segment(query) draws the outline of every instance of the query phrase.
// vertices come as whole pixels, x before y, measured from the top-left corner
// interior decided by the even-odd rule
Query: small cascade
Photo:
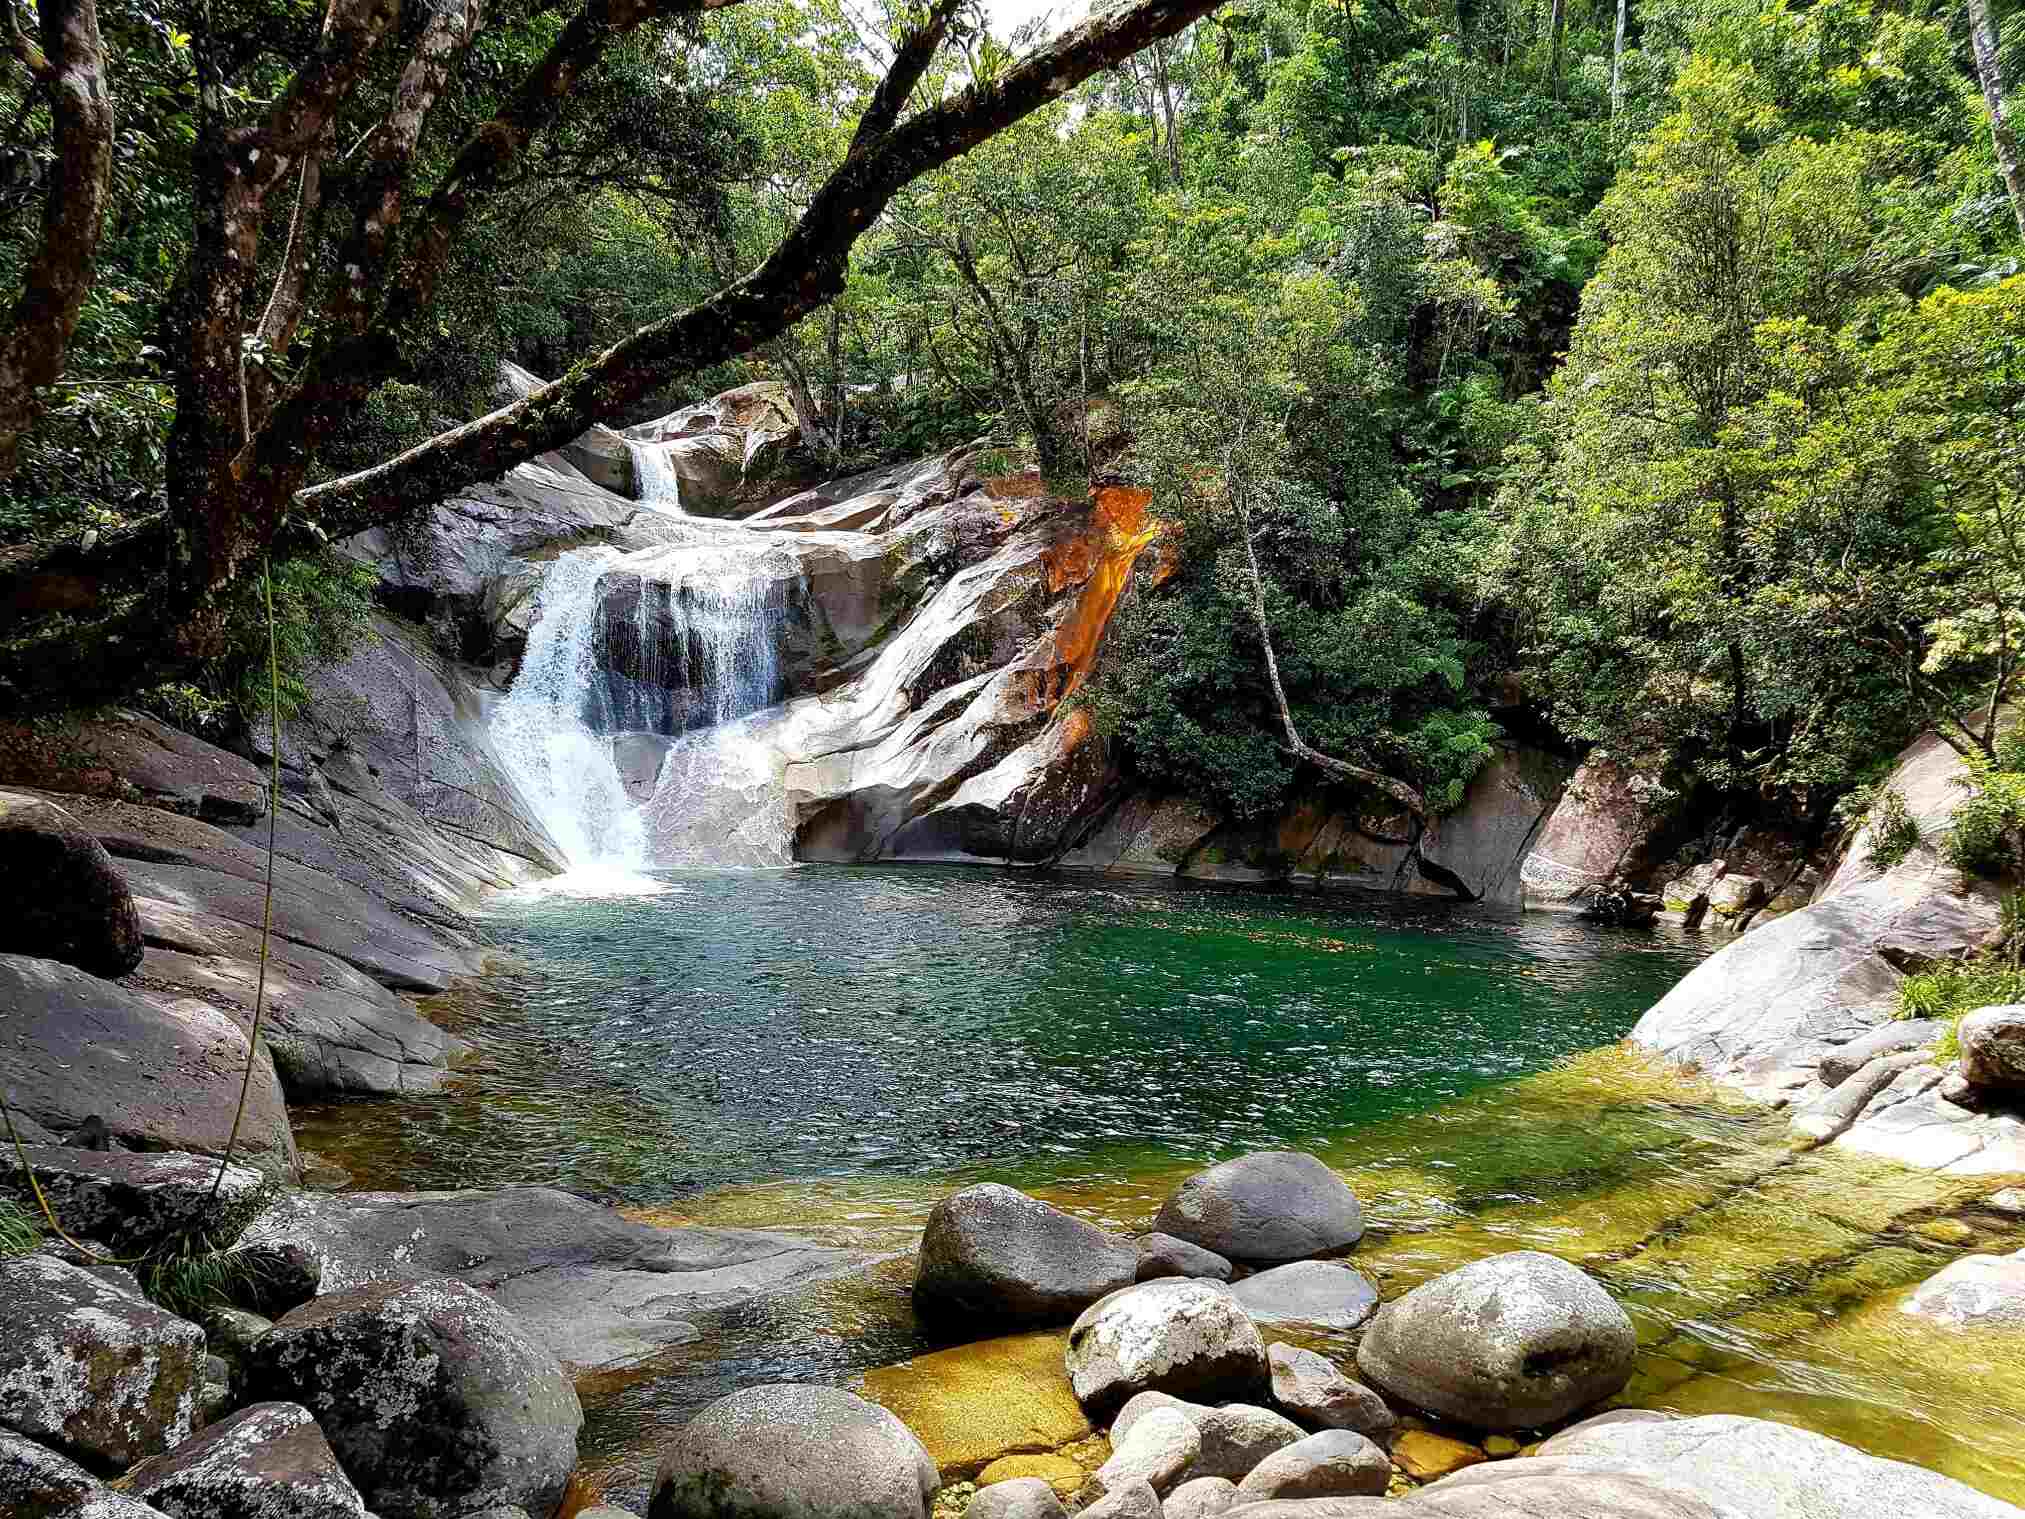
[[[659,441],[644,441],[628,437],[626,441],[633,462],[637,500],[669,515],[685,515],[681,505],[680,480],[672,465],[666,443]]]
[[[522,670],[493,719],[495,743],[531,805],[578,872],[629,874],[660,867],[770,868],[792,863],[793,835],[782,760],[765,736],[782,693],[779,649],[799,572],[759,534],[711,527],[689,542],[622,555],[600,548],[571,551],[554,562],[543,584]]]
[[[551,567],[538,593],[536,616],[520,672],[491,719],[492,738],[501,759],[575,874],[586,872],[638,873],[645,866],[644,831],[613,764],[609,737],[594,727],[588,697],[602,685],[594,660],[602,578],[619,558],[611,549],[589,548],[565,553]]]

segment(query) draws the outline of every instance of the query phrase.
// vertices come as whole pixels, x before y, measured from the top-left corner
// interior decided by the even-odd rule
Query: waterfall
[[[660,440],[644,441],[628,437],[626,441],[633,462],[638,500],[670,515],[685,515],[681,506],[679,477],[672,466],[666,444]]]
[[[570,551],[552,565],[537,597],[537,616],[520,673],[493,719],[495,742],[515,780],[568,859],[573,876],[625,877],[659,867],[766,868],[792,864],[793,831],[782,760],[765,736],[778,717],[781,639],[799,570],[757,533],[712,525],[687,542],[623,555],[602,547]],[[631,595],[631,613],[610,597]],[[665,745],[657,772],[652,758]]]

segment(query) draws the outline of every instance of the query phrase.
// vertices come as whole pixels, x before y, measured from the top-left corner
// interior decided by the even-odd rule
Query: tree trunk
[[[23,289],[0,336],[0,480],[14,472],[22,439],[42,411],[41,391],[60,378],[84,300],[92,285],[93,264],[109,193],[114,124],[95,0],[41,0],[39,48],[20,31],[14,0],[0,0],[6,6],[13,49],[36,83],[49,91],[53,129],[53,161],[45,194],[40,242],[23,273]]]
[[[1627,34],[1629,0],[1617,0],[1616,18],[1610,81],[1611,114],[1613,118],[1621,111],[1623,99],[1622,66]]]
[[[1995,155],[2021,235],[2025,237],[2025,170],[2021,170],[2018,142],[2007,112],[1996,35],[1988,0],[1967,0],[1967,11],[1976,69],[1991,120],[1991,132]]]
[[[1565,29],[1565,0],[1552,0],[1550,20],[1551,43],[1550,48],[1550,76],[1553,93],[1556,99],[1560,98],[1562,91],[1562,75]]]

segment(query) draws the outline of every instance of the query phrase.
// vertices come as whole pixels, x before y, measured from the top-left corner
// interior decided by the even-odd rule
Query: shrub
[[[1922,841],[1918,822],[1912,816],[1901,793],[1895,788],[1887,786],[1878,794],[1869,818],[1871,835],[1867,856],[1869,864],[1880,869],[1892,868],[1907,858]]]

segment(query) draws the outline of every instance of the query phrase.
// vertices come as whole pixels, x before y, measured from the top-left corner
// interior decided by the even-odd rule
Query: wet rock
[[[1233,1284],[1232,1291],[1246,1311],[1260,1324],[1299,1323],[1340,1330],[1353,1329],[1369,1318],[1378,1308],[1378,1291],[1362,1274],[1346,1266],[1321,1261],[1299,1261],[1264,1271]]]
[[[1880,1057],[1930,1048],[1945,1030],[1946,1021],[1937,1019],[1902,1019],[1888,1022],[1848,1043],[1825,1052],[1816,1067],[1820,1080],[1828,1087],[1836,1087]]]
[[[923,1236],[913,1294],[916,1309],[926,1317],[1020,1324],[1065,1322],[1103,1296],[1133,1282],[1138,1256],[1132,1243],[1007,1186],[989,1183],[970,1187],[940,1201],[931,1212]]]
[[[1426,1430],[1408,1430],[1399,1434],[1392,1447],[1392,1457],[1406,1474],[1420,1482],[1431,1482],[1484,1461],[1488,1457],[1485,1450],[1461,1440]]]
[[[208,1427],[172,1451],[143,1463],[128,1476],[129,1490],[176,1519],[365,1519],[365,1505],[309,1411],[292,1403],[260,1403],[244,1409]]]
[[[1016,1454],[995,1459],[979,1472],[976,1482],[979,1489],[1022,1478],[1036,1478],[1046,1483],[1058,1496],[1066,1498],[1074,1495],[1087,1479],[1088,1473],[1081,1465],[1066,1456],[1049,1454]]]
[[[1629,1378],[1637,1346],[1632,1324],[1621,1308],[1588,1276],[1558,1257],[1521,1250],[1487,1258],[1442,1275],[1382,1307],[1358,1348],[1358,1366],[1368,1379],[1405,1402],[1488,1430],[1508,1430],[1550,1423],[1619,1390]]]
[[[15,1519],[165,1519],[160,1510],[106,1487],[82,1467],[42,1445],[0,1429],[0,1513]]]
[[[725,1307],[748,1297],[841,1271],[861,1258],[790,1236],[742,1230],[661,1228],[627,1219],[614,1210],[548,1187],[509,1187],[435,1192],[292,1193],[281,1197],[249,1226],[241,1248],[293,1246],[317,1262],[323,1292],[339,1291],[368,1283],[450,1277],[484,1289],[560,1361],[579,1370],[629,1364],[698,1333],[685,1316]]]
[[[2008,1256],[1977,1254],[1960,1258],[1918,1286],[1902,1308],[1903,1313],[1955,1328],[2025,1328],[2025,1249]]]
[[[966,1474],[1014,1453],[1058,1449],[1089,1437],[1093,1427],[1061,1374],[1065,1335],[1059,1331],[1033,1331],[957,1346],[866,1373],[854,1390],[898,1416],[926,1447],[939,1470],[954,1475]],[[1083,1481],[1080,1469],[1070,1492]]]
[[[914,1435],[892,1414],[846,1392],[826,1387],[779,1384],[743,1389],[706,1406],[675,1439],[659,1469],[647,1519],[926,1519],[939,1479],[935,1465]]]
[[[1235,1260],[1254,1262],[1292,1261],[1346,1249],[1362,1237],[1363,1225],[1358,1200],[1345,1182],[1314,1156],[1296,1152],[1261,1152],[1232,1160],[1194,1174],[1164,1204],[1155,1220],[1155,1229]]]
[[[1113,1454],[1094,1476],[1097,1487],[1106,1494],[1141,1481],[1152,1486],[1157,1493],[1165,1493],[1191,1472],[1202,1452],[1203,1440],[1194,1422],[1185,1414],[1172,1408],[1155,1408],[1133,1423],[1125,1436],[1113,1438]]]
[[[1284,1499],[1373,1496],[1384,1494],[1391,1477],[1391,1463],[1385,1452],[1368,1438],[1349,1430],[1329,1430],[1308,1436],[1268,1456],[1238,1484],[1238,1503]]]
[[[39,797],[0,790],[0,951],[37,955],[72,965],[98,976],[114,978],[134,970],[143,952],[140,924],[131,892],[106,849],[62,808]]]
[[[1619,878],[1604,884],[1586,888],[1571,902],[1580,917],[1588,921],[1623,927],[1643,927],[1652,923],[1665,904],[1658,894],[1636,891]]]
[[[117,1268],[76,1266],[45,1251],[0,1259],[0,1322],[10,1329],[0,1340],[0,1425],[44,1443],[99,1471],[115,1472],[181,1443],[193,1427],[205,1360],[204,1332],[144,1299],[130,1275]]]
[[[201,1234],[218,1243],[234,1240],[274,1192],[271,1180],[252,1168],[229,1163],[221,1180],[218,1159],[176,1152],[95,1151],[71,1146],[28,1146],[25,1152],[38,1186],[65,1230],[76,1237],[108,1246],[118,1255],[137,1256]],[[33,1203],[28,1184],[17,1166],[0,1175],[0,1186],[25,1204]]]
[[[1166,876],[1178,874],[1220,825],[1220,817],[1190,799],[1129,797],[1112,810],[1090,838],[1062,858],[1061,868],[1098,870],[1109,874]]]
[[[7,1012],[7,1038],[0,1042],[0,1084],[12,1093],[17,1112],[50,1133],[69,1134],[91,1118],[101,1119],[112,1141],[139,1149],[219,1154],[229,1138],[246,1062],[247,1036],[230,1020],[210,1007],[190,1002],[157,1002],[52,960],[0,955],[0,1006]],[[273,1064],[263,1050],[257,1057],[236,1157],[271,1175],[293,1174],[294,1146]]]
[[[1075,1397],[1095,1414],[1116,1409],[1137,1392],[1159,1391],[1177,1395],[1241,1397],[1266,1382],[1265,1347],[1257,1329],[1227,1287],[1212,1282],[1166,1279],[1136,1285],[1110,1295],[1082,1313],[1071,1329],[1065,1360]]]
[[[1338,1367],[1316,1351],[1284,1344],[1273,1344],[1268,1349],[1273,1401],[1296,1421],[1312,1429],[1346,1428],[1381,1441],[1390,1433],[1396,1419],[1379,1394],[1343,1374]]]
[[[2025,1006],[1989,1006],[1967,1013],[1957,1025],[1962,1074],[1973,1087],[1989,1091],[2010,1092],[2025,1090]]]
[[[1770,897],[1769,887],[1763,879],[1749,875],[1727,873],[1709,887],[1706,893],[1710,909],[1725,918],[1734,918],[1763,905]]]
[[[1065,1519],[1066,1511],[1059,1497],[1047,1482],[1037,1477],[1022,1477],[982,1487],[966,1509],[966,1519]]]
[[[1151,1233],[1139,1240],[1136,1280],[1147,1281],[1170,1277],[1201,1278],[1228,1282],[1233,1270],[1231,1262],[1220,1255],[1170,1235]]]
[[[289,1314],[260,1339],[249,1356],[248,1389],[259,1398],[302,1403],[312,1413],[371,1509],[388,1519],[444,1519],[487,1504],[516,1504],[542,1514],[554,1508],[576,1463],[576,1437],[584,1419],[574,1391],[553,1357],[529,1341],[515,1321],[484,1295],[458,1281],[434,1280],[362,1287],[323,1297]]]
[[[1929,1063],[1925,1050],[1911,1050],[1877,1057],[1843,1081],[1797,1111],[1788,1124],[1792,1134],[1818,1144],[1832,1140],[1850,1128],[1879,1093],[1883,1092],[1901,1073]]]
[[[1234,1506],[1237,1500],[1237,1484],[1225,1477],[1200,1477],[1184,1482],[1163,1500],[1163,1519],[1215,1519]]]
[[[1080,1511],[1080,1519],[1163,1519],[1161,1500],[1149,1484],[1142,1482],[1128,1485],[1106,1495]]]
[[[1200,1437],[1200,1452],[1189,1475],[1197,1477],[1221,1477],[1237,1482],[1269,1456],[1301,1440],[1306,1432],[1287,1418],[1264,1408],[1243,1404],[1229,1404],[1222,1407],[1194,1412],[1193,1419]]]

